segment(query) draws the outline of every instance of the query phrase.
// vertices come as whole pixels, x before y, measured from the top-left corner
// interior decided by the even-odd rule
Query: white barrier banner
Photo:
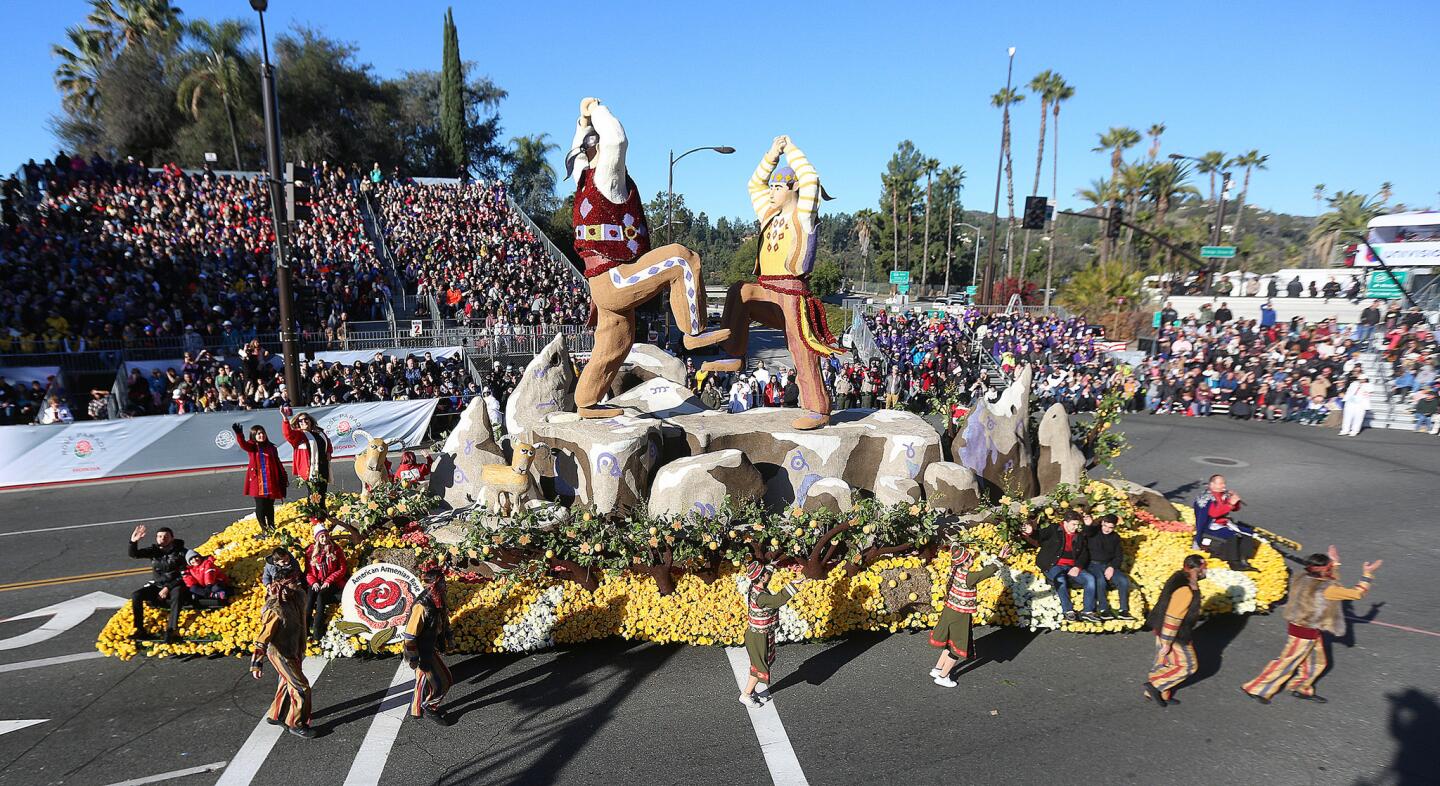
[[[348,365],[358,362],[367,363],[373,360],[377,353],[387,357],[392,357],[402,362],[408,355],[422,358],[425,353],[430,352],[435,359],[458,356],[463,349],[459,345],[438,347],[407,348],[401,347],[375,350],[331,351],[321,351],[308,354],[308,359],[322,361],[328,364],[337,363]]]
[[[146,417],[106,421],[81,421],[66,426],[0,426],[0,455],[14,458],[0,466],[0,488],[126,477],[245,466],[248,458],[235,441],[230,425],[237,422],[248,435],[250,425],[263,425],[287,466],[294,450],[283,440],[279,411],[268,410]],[[360,448],[354,439],[357,430],[385,440],[396,448],[417,444],[424,438],[438,401],[431,400],[372,402],[302,409],[311,414],[331,439],[335,458],[354,456]]]
[[[24,367],[0,367],[0,375],[9,385],[18,385],[29,388],[32,382],[39,381],[43,388],[51,376],[58,378],[62,370],[57,366],[26,366]]]

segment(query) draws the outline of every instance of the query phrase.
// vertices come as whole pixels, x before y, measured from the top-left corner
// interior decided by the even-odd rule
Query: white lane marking
[[[195,512],[101,522],[6,532],[0,532],[0,537],[12,536],[106,526],[121,524],[135,524],[172,519],[240,512],[254,509],[247,507]]]
[[[0,673],[5,673],[24,670],[105,657],[103,653],[95,651],[67,655],[6,664],[0,664]]]
[[[276,743],[285,731],[284,727],[269,724],[263,716],[249,737],[225,769],[215,786],[248,786],[253,780]],[[313,686],[329,661],[323,657],[311,656],[304,659],[301,670]]]
[[[203,773],[212,772],[224,768],[228,762],[221,761],[204,765],[124,781],[111,784],[108,786],[141,786],[148,784],[157,783]]]
[[[344,782],[344,786],[374,786],[379,783],[389,755],[409,709],[411,691],[415,673],[402,659],[394,675],[385,696],[377,707],[377,711]]]
[[[0,735],[20,730],[44,722],[49,719],[29,719],[25,720],[0,720]]]
[[[126,603],[125,599],[103,591],[95,591],[83,596],[64,601],[33,611],[1,620],[7,622],[45,617],[51,617],[44,624],[29,632],[0,640],[0,650],[8,650],[21,648],[51,639],[82,623],[98,610],[122,608]]]
[[[809,786],[775,707],[775,701],[772,697],[758,709],[745,709],[753,726],[773,782],[777,786]],[[727,647],[726,652],[739,688],[743,690],[749,676],[749,656],[743,647]]]

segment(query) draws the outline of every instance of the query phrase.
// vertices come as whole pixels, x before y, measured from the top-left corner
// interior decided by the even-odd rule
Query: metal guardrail
[[[532,233],[550,253],[556,264],[567,270],[579,286],[588,287],[588,283],[580,272],[550,239],[515,201],[507,189],[506,196],[507,202],[513,214],[519,217]]]

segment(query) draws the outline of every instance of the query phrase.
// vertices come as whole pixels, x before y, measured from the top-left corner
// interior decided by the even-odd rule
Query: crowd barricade
[[[250,426],[261,425],[278,448],[282,461],[290,462],[293,450],[283,439],[279,410],[241,411],[80,422],[64,426],[0,426],[0,489],[141,477],[246,466],[248,456],[237,443],[230,425],[239,422],[248,439]],[[355,436],[360,432],[385,440],[394,448],[417,444],[425,438],[438,402],[432,399],[414,401],[368,402],[302,409],[312,415],[332,441],[334,458],[354,457],[363,447],[364,437]],[[332,466],[332,474],[348,470],[342,466]]]
[[[47,385],[48,379],[53,376],[58,378],[62,370],[59,365],[38,365],[36,366],[0,367],[0,374],[10,385],[21,385],[27,388],[34,382],[38,381],[42,386]]]

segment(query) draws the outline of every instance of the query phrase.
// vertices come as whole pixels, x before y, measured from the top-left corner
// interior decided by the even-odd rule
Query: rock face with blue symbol
[[[724,508],[727,498],[736,503],[761,499],[766,489],[759,472],[742,452],[733,448],[677,459],[665,465],[658,470],[651,485],[648,503],[650,516],[677,517],[688,515],[713,518]]]

